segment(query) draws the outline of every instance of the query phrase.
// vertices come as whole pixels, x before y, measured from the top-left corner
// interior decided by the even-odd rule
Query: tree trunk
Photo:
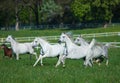
[[[39,1],[37,0],[35,6],[35,10],[36,8],[35,12],[36,24],[37,29],[39,25],[39,11],[38,13],[39,9]]]
[[[16,21],[15,30],[18,31],[19,29],[19,22],[18,9],[18,0],[16,0],[15,5],[16,3],[15,11],[16,17]]]
[[[109,24],[111,24],[111,18],[109,21]]]
[[[19,21],[16,21],[15,30],[18,31],[19,31]],[[16,19],[17,19],[17,18],[16,17]]]

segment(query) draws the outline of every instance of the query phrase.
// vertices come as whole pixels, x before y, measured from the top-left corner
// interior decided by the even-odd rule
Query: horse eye
[[[65,36],[62,37],[65,38]]]
[[[37,43],[37,41],[34,42]]]
[[[79,41],[79,39],[76,40]]]

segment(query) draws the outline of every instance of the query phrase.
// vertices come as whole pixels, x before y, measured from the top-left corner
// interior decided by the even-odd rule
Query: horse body
[[[1,48],[4,49],[4,56],[9,56],[7,57],[12,58],[12,49],[7,47],[4,43],[3,45],[2,43]]]
[[[42,59],[46,57],[54,57],[60,55],[62,55],[64,50],[64,47],[60,44],[56,44],[52,45],[43,39],[41,38],[35,38],[33,42],[33,46],[35,46],[40,45],[41,47],[41,52],[42,52],[39,56],[39,57],[33,66],[37,66],[35,65],[39,62],[37,61],[41,61],[41,65],[44,65],[42,63]]]
[[[71,44],[66,42],[67,46],[68,53],[68,57],[67,55],[66,58],[75,59],[79,59],[85,57],[85,52],[86,50],[82,47],[76,45],[71,42]]]
[[[97,45],[97,44],[92,48],[93,54],[91,57],[93,58],[97,58],[103,55],[106,59],[106,65],[108,65],[108,50],[109,44],[108,43],[105,45],[99,45],[101,44]],[[83,46],[87,47],[88,45],[89,47],[89,43],[88,43],[81,37],[77,37],[75,41],[75,43],[80,44]]]
[[[23,54],[28,52],[31,53],[34,51],[32,47],[31,43],[16,43],[17,47],[14,46],[12,46],[16,48],[13,48],[13,51],[16,53]],[[18,49],[21,48],[23,49]]]
[[[94,42],[91,43],[89,47],[85,47],[85,46],[78,46],[71,41],[71,39],[65,33],[62,33],[60,37],[59,41],[64,42],[66,43],[66,48],[67,48],[68,54],[66,56],[64,56],[64,58],[62,58],[63,60],[60,61],[63,61],[63,62],[66,63],[64,62],[66,58],[70,58],[70,59],[80,59],[84,57],[86,57],[86,56],[89,57],[87,50],[88,51],[88,49],[91,49],[94,46]],[[86,61],[86,67],[87,65],[92,66],[92,64],[89,62],[90,58],[87,58],[87,61]],[[60,63],[57,64],[56,66],[58,66]],[[88,56],[87,55],[88,55]]]
[[[18,61],[19,59],[19,54],[23,54],[28,53],[35,55],[37,59],[37,55],[34,51],[32,47],[32,43],[19,43],[15,41],[12,37],[12,36],[9,35],[6,39],[6,42],[10,42],[11,44],[11,48],[12,46],[13,53],[15,53],[17,57],[16,58]]]

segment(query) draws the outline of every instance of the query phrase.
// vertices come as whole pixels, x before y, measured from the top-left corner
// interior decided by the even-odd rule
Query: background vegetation
[[[5,1],[0,1],[0,27],[5,27],[6,31],[7,30],[11,27],[10,26],[14,27],[18,31],[20,27],[18,26],[24,26],[26,25],[35,26],[39,29],[39,25],[52,24],[70,24],[89,23],[101,23],[106,24],[104,23],[119,22],[120,20],[120,0],[3,0]],[[31,27],[33,28],[35,27]],[[73,28],[75,28],[74,26]]]

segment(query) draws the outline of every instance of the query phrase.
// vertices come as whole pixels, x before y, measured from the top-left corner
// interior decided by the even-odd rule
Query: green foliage
[[[39,14],[42,16],[40,17],[42,21],[47,22],[49,18],[50,19],[53,18],[57,15],[62,15],[61,9],[62,10],[61,6],[56,4],[54,1],[55,0],[44,0],[42,6],[40,7]]]
[[[120,5],[120,0],[3,0],[5,1],[0,1],[0,26],[8,27],[12,25],[12,26],[15,25],[16,19],[16,15],[15,10],[17,5],[18,10],[17,14],[21,24],[33,24],[38,25],[40,20],[41,25],[43,23],[53,23],[53,21],[57,19],[57,23],[64,23],[62,24],[69,23],[85,22],[96,21],[94,22],[109,21],[107,20],[112,21],[113,18],[115,22],[117,18],[117,23],[120,19],[120,11],[119,13]],[[18,1],[17,2],[17,3],[14,2]],[[68,6],[70,6],[71,4],[71,7]],[[71,3],[72,1],[72,4]]]
[[[14,11],[13,13],[14,9],[14,1],[12,0],[3,0],[5,1],[1,1],[0,4],[0,26],[4,26],[7,27],[15,22],[13,22],[14,20],[13,21],[14,17]],[[6,4],[6,2],[7,2],[7,3]]]
[[[20,24],[30,24],[33,20],[34,22],[34,14],[29,7],[26,7],[22,8],[22,10],[19,14],[19,18],[22,23]]]
[[[113,11],[112,13],[113,9],[111,8],[114,8],[118,3],[119,5],[120,1],[116,0],[110,0],[112,1],[106,0],[102,1],[104,0],[77,0],[73,1],[73,2],[71,6],[72,9],[75,15],[76,16],[77,16],[79,20],[83,21],[86,20],[84,21],[95,20],[105,20],[103,21],[107,20],[107,21],[112,19],[113,15]]]
[[[90,3],[85,0],[76,0],[72,3],[71,7],[73,12],[74,12],[75,16],[79,17],[77,18],[81,20],[79,21],[83,21],[85,19],[86,21],[86,18],[82,18],[85,17],[86,17],[90,11],[91,10]]]

